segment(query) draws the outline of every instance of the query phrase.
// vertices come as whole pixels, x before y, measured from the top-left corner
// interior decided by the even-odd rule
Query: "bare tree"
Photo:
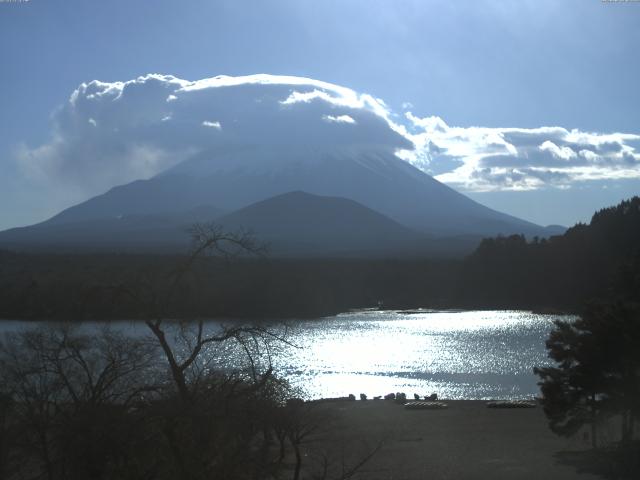
[[[156,339],[168,364],[171,377],[182,401],[188,402],[191,396],[190,387],[198,383],[189,381],[189,373],[198,366],[201,354],[208,346],[235,340],[248,354],[247,345],[257,339],[265,340],[278,337],[261,326],[252,326],[240,325],[226,326],[222,325],[217,328],[207,328],[204,318],[200,316],[185,321],[169,322],[172,301],[188,280],[197,283],[197,264],[208,257],[213,256],[227,260],[248,255],[263,255],[266,251],[266,247],[258,243],[250,231],[228,232],[215,223],[197,223],[189,230],[192,240],[192,248],[187,256],[168,276],[168,287],[161,293],[148,283],[116,287],[118,292],[135,299],[146,311],[145,324]],[[169,338],[171,330],[177,328],[178,332],[173,341]],[[268,374],[273,370],[269,367]]]
[[[41,475],[51,480],[62,477],[73,478],[97,478],[104,473],[110,460],[126,443],[119,428],[126,412],[146,394],[155,391],[151,369],[156,357],[154,347],[145,342],[105,329],[93,335],[79,333],[77,329],[67,326],[38,328],[7,334],[0,344],[0,379],[10,402],[10,413],[6,420],[16,433],[12,440],[11,451],[17,472],[28,477]]]

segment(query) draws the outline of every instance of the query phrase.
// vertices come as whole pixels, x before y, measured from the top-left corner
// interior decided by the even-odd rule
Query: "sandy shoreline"
[[[549,429],[541,407],[521,409],[488,409],[485,401],[447,400],[448,408],[443,410],[409,410],[391,401],[326,402],[317,406],[331,416],[331,434],[310,443],[316,450],[319,445],[355,452],[352,458],[360,457],[380,441],[384,445],[363,468],[357,478],[405,480],[432,479],[579,479],[598,478],[592,475],[578,473],[575,467],[562,461],[563,452],[586,451],[589,447],[582,436],[569,439],[556,436]]]

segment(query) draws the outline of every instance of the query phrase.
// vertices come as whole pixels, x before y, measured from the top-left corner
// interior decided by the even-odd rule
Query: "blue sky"
[[[24,164],[25,155],[40,155],[50,144],[58,110],[81,83],[96,79],[106,82],[127,81],[153,72],[194,80],[215,76],[263,73],[301,76],[341,85],[380,98],[407,128],[424,144],[437,137],[434,148],[413,161],[442,180],[486,205],[542,224],[559,223],[568,225],[588,219],[593,210],[640,192],[640,183],[633,155],[640,154],[638,139],[605,136],[640,133],[640,2],[614,3],[595,0],[539,1],[461,1],[455,2],[350,0],[336,1],[119,1],[35,0],[0,4],[0,229],[43,220],[61,209],[103,191],[110,184],[85,181],[79,176],[65,182],[59,175],[35,176]],[[487,138],[498,135],[513,152],[512,156],[488,157]],[[589,149],[601,156],[597,164],[584,162],[572,169],[549,162],[575,162]],[[596,145],[615,145],[616,152],[629,151],[624,168],[614,164],[617,157],[597,150]],[[530,148],[521,140],[522,135],[540,142]],[[458,138],[471,146],[459,154]],[[560,127],[566,131],[538,131],[543,127]],[[529,171],[518,167],[526,157]],[[563,148],[573,149],[575,155],[565,155]],[[415,121],[404,118],[410,110]]]

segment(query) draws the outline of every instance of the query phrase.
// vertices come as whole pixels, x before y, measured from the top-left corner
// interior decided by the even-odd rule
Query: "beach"
[[[495,409],[487,408],[485,401],[446,401],[448,408],[440,410],[409,410],[392,401],[376,400],[320,403],[316,406],[331,418],[325,425],[325,434],[320,433],[309,440],[305,454],[311,462],[319,451],[330,452],[324,458],[344,460],[347,469],[356,464],[376,448],[381,445],[366,463],[359,468],[356,478],[398,480],[439,479],[579,479],[599,478],[590,474],[578,472],[579,468],[567,461],[567,457],[589,449],[588,441],[581,434],[573,438],[558,437],[549,430],[542,408]]]

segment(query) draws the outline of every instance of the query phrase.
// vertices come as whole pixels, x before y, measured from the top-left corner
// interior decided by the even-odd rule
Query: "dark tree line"
[[[579,224],[568,230],[564,235],[529,241],[518,235],[485,239],[471,256],[466,259],[462,267],[455,303],[469,307],[552,309],[579,312],[587,300],[595,298],[611,300],[640,300],[640,201],[640,197],[634,197],[615,206],[601,210],[594,214],[589,225]]]
[[[411,308],[421,306],[448,307],[460,262],[439,260],[351,259],[277,259],[266,257],[224,259],[213,257],[204,259],[194,267],[197,276],[191,275],[176,292],[167,307],[171,317],[188,316],[200,313],[209,317],[236,318],[306,318],[333,314],[353,308],[376,306],[381,299],[388,308]],[[179,256],[159,255],[85,255],[25,254],[0,252],[0,318],[19,319],[142,319],[146,313],[134,299],[121,297],[115,303],[113,293],[105,290],[104,285],[131,284],[153,284],[156,291],[167,291],[170,287],[170,273],[181,260]]]
[[[545,285],[528,284],[536,301],[547,301],[553,290],[567,308],[581,311],[577,320],[557,321],[546,343],[550,358],[556,362],[554,366],[534,369],[540,380],[543,407],[552,431],[562,436],[573,436],[587,426],[593,450],[588,462],[612,478],[634,478],[640,470],[638,430],[640,418],[640,198],[635,197],[614,207],[597,212],[588,226],[580,225],[547,243],[538,242],[528,243],[520,239],[505,239],[503,243],[510,243],[514,261],[521,262],[526,259],[533,270],[534,281],[545,281]],[[613,437],[604,435],[602,427],[611,434],[611,425],[616,425]],[[545,278],[545,268],[553,269],[553,276]],[[496,246],[484,243],[485,250]],[[521,292],[515,286],[515,295]]]

